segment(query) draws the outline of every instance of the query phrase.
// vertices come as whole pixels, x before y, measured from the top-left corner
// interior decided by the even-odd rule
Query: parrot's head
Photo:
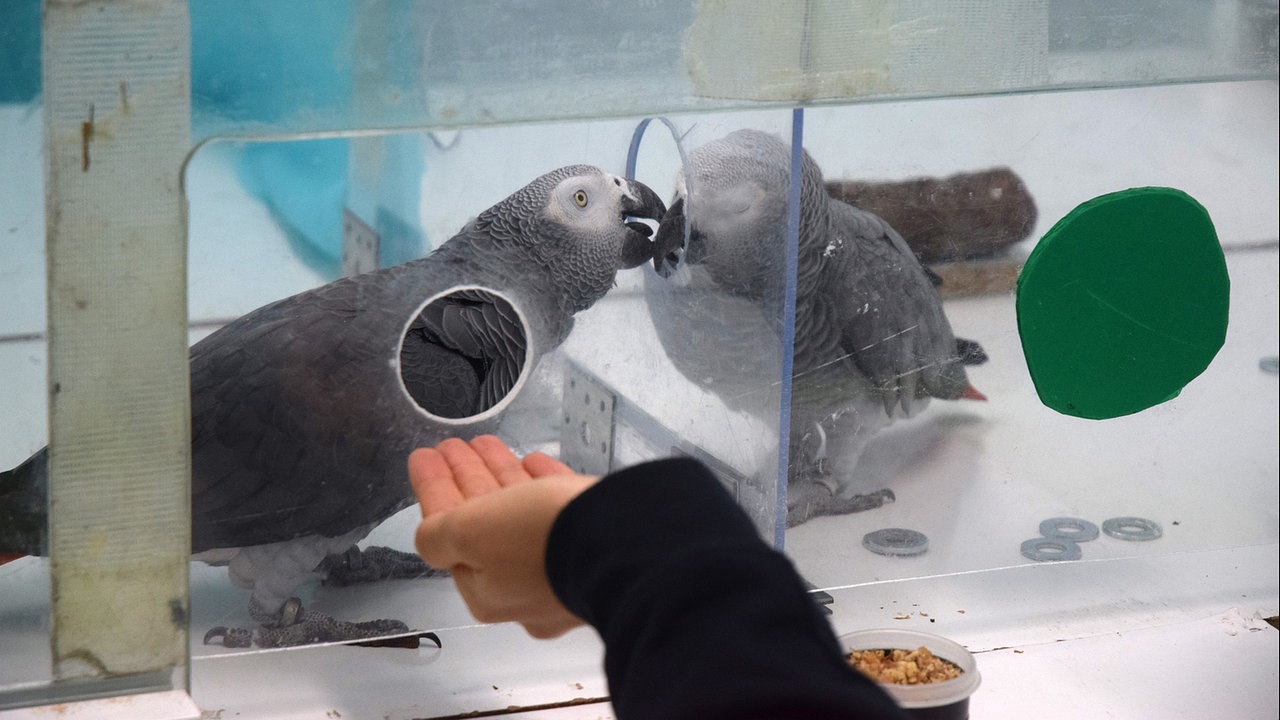
[[[695,149],[677,177],[674,197],[653,241],[654,268],[662,277],[669,277],[683,264],[702,267],[721,289],[738,295],[757,296],[768,293],[783,275],[788,214],[790,146],[776,135],[755,130],[740,130]],[[807,195],[816,187],[821,192],[821,172],[806,152],[803,156],[802,230],[807,219]]]
[[[653,190],[640,182],[624,178],[587,165],[572,165],[544,174],[481,216],[479,220],[498,230],[495,234],[530,250],[535,261],[551,275],[553,280],[568,297],[574,311],[587,308],[612,287],[618,270],[635,267],[653,258],[652,228],[641,220],[659,221],[666,211],[665,205]]]

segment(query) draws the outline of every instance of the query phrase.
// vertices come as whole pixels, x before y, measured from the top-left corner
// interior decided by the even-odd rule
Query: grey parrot
[[[789,443],[788,524],[793,526],[817,515],[845,513],[877,507],[894,498],[888,488],[864,493],[855,481],[855,467],[870,437],[897,418],[915,416],[931,399],[986,399],[968,381],[965,366],[986,360],[979,344],[955,338],[935,286],[938,278],[920,264],[901,236],[879,217],[828,196],[818,164],[803,151],[800,192],[798,262],[795,295],[793,374]],[[756,130],[740,130],[693,150],[677,177],[674,197],[654,239],[654,273],[646,273],[645,296],[659,338],[675,367],[692,382],[715,393],[731,409],[776,413],[776,406],[758,406],[762,388],[775,383],[782,364],[766,351],[782,337],[790,148],[780,137]]]
[[[350,623],[303,610],[294,595],[300,585],[319,576],[340,584],[370,579],[421,575],[427,568],[414,554],[380,548],[359,551],[356,545],[373,527],[414,501],[406,472],[407,453],[460,432],[493,432],[503,398],[514,392],[521,373],[568,336],[576,313],[591,306],[613,286],[618,269],[635,267],[652,258],[651,227],[638,219],[658,220],[666,210],[658,196],[646,186],[581,164],[550,171],[482,213],[426,258],[339,280],[256,309],[195,344],[190,351],[192,423],[192,557],[227,568],[234,584],[251,589],[250,615],[264,626],[256,633],[220,629],[205,639],[240,645],[277,645],[349,640],[406,630],[397,619]],[[46,448],[13,470],[0,474],[0,553],[41,554],[45,543]]]

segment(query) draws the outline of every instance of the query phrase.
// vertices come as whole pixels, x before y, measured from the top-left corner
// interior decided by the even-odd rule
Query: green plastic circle
[[[1140,187],[1104,195],[1081,204],[1060,221],[1035,246],[1018,278],[1016,304],[1018,327],[1028,369],[1042,403],[1062,414],[1091,419],[1103,419],[1132,414],[1173,398],[1207,367],[1224,342],[1228,323],[1229,281],[1224,256],[1208,212],[1188,194],[1172,188]]]

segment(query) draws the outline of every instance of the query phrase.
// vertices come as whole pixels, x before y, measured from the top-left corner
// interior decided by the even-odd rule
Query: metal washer
[[[900,528],[886,528],[866,534],[863,538],[863,546],[880,555],[911,556],[922,554],[928,550],[928,539],[926,535],[917,531]]]
[[[1082,559],[1082,551],[1079,545],[1070,539],[1051,537],[1042,537],[1025,540],[1021,546],[1021,553],[1029,559],[1041,562],[1050,561],[1069,561]]]
[[[1130,541],[1145,541],[1157,539],[1162,536],[1162,530],[1160,524],[1145,518],[1127,516],[1112,518],[1104,521],[1102,527],[1103,532],[1112,537]]]
[[[1043,537],[1070,540],[1078,543],[1092,540],[1097,538],[1100,530],[1096,524],[1079,518],[1069,517],[1054,517],[1042,521],[1039,526],[1039,532]]]

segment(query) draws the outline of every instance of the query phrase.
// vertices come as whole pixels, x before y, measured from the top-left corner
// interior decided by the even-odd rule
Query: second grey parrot
[[[879,217],[828,196],[818,164],[803,151],[800,188],[798,260],[795,295],[793,373],[789,447],[788,524],[795,525],[817,515],[842,513],[877,507],[894,496],[886,489],[864,494],[854,481],[857,463],[869,439],[896,418],[914,416],[932,399],[985,399],[969,382],[964,365],[985,359],[978,344],[955,338],[935,286],[936,277],[920,264],[901,236]],[[655,237],[655,270],[646,276],[646,300],[659,337],[674,365],[691,381],[716,393],[729,407],[775,413],[777,408],[752,406],[764,386],[775,381],[780,364],[766,349],[779,343],[782,332],[791,147],[776,135],[754,130],[740,130],[693,150],[677,178],[674,197]]]
[[[482,213],[427,258],[336,281],[256,309],[195,344],[190,351],[192,419],[192,551],[196,559],[227,566],[233,582],[251,590],[251,615],[265,625],[255,639],[264,645],[348,640],[407,629],[398,621],[344,622],[303,610],[293,595],[301,584],[317,577],[356,579],[419,573],[425,568],[412,553],[362,553],[354,547],[373,527],[414,501],[405,470],[408,452],[460,433],[493,432],[505,398],[516,391],[520,376],[569,335],[576,313],[591,306],[614,285],[616,270],[637,266],[652,257],[649,227],[635,218],[658,220],[666,208],[648,186],[577,164],[545,174]],[[17,468],[0,475],[0,553],[43,552],[47,454],[44,449]],[[240,631],[233,642],[247,645],[248,631]]]

